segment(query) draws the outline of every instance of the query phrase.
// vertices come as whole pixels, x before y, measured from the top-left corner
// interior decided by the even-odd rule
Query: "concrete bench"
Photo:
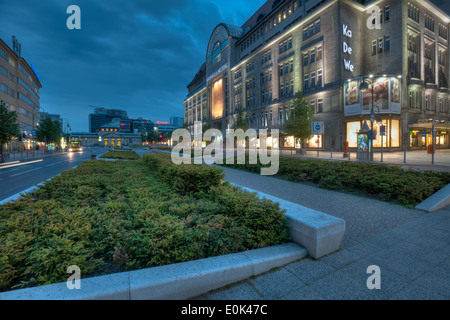
[[[280,204],[281,209],[287,209],[285,215],[289,224],[289,233],[293,241],[307,249],[310,256],[314,258],[319,258],[339,250],[345,231],[345,222],[343,219],[326,214],[319,211],[302,206],[264,193],[245,187],[235,184],[234,185],[251,192],[256,192],[261,198],[265,198]]]

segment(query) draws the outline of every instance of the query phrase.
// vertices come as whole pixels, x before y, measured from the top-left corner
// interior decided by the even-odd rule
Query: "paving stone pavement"
[[[306,258],[273,271],[209,293],[197,298],[209,300],[312,300],[362,299],[366,300],[393,299],[397,300],[450,299],[450,278],[447,273],[450,268],[450,207],[428,214],[421,211],[358,196],[321,189],[315,187],[233,169],[224,168],[228,181],[342,218],[346,221],[346,231],[340,250],[334,253],[319,259]],[[372,265],[378,266],[381,274],[381,289],[368,289],[367,282],[372,273],[367,273],[367,268]]]

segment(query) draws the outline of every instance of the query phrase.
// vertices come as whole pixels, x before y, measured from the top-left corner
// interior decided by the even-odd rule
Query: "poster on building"
[[[391,78],[390,79],[390,112],[399,114],[401,113],[400,94],[400,82],[398,78],[394,77],[393,77]]]
[[[360,79],[353,79],[351,80],[345,81],[344,87],[344,91],[345,115],[353,115],[361,113],[360,92],[359,87],[360,83]]]
[[[380,112],[389,110],[390,103],[389,98],[389,78],[387,77],[372,78],[373,84],[373,99],[375,112],[380,111]],[[363,93],[363,111],[370,111],[372,106],[372,88],[369,84],[369,89]]]

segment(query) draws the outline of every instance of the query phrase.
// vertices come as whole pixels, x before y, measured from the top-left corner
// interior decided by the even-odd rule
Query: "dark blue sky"
[[[0,38],[12,47],[11,36],[15,35],[22,46],[22,55],[37,71],[43,86],[41,90],[41,106],[44,111],[58,114],[69,120],[73,131],[88,131],[88,114],[93,111],[92,105],[126,110],[131,118],[141,117],[155,121],[168,121],[170,116],[183,116],[183,101],[187,93],[186,87],[205,60],[207,43],[214,28],[220,21],[241,26],[266,0],[173,0],[169,1],[137,0],[13,0],[0,0]],[[81,30],[68,30],[65,22],[69,16],[66,12],[69,5],[78,5],[81,10]]]

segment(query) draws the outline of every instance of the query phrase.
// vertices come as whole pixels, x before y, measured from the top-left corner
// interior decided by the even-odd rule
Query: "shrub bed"
[[[277,176],[295,182],[311,182],[322,188],[333,190],[362,193],[384,201],[393,201],[409,207],[414,207],[450,182],[450,173],[444,172],[405,170],[398,166],[340,161],[332,161],[312,159],[302,159],[291,157],[280,157],[280,164]],[[261,165],[260,163],[254,165],[248,164],[248,155],[245,164],[224,165],[260,174]]]
[[[200,170],[199,176],[212,177],[215,182],[195,193],[184,194],[185,189],[175,190],[170,180],[168,184],[161,180],[159,169],[168,165],[157,156],[158,160],[136,161],[85,161],[75,169],[65,171],[31,193],[14,202],[0,206],[0,291],[66,281],[69,275],[66,271],[68,266],[75,265],[80,267],[83,278],[116,272],[132,270],[232,253],[282,243],[288,241],[286,221],[279,204],[260,199],[254,194],[227,184],[217,183],[220,173]],[[178,169],[173,173],[180,174],[182,169]]]
[[[140,159],[140,157],[135,151],[129,150],[123,150],[113,149],[100,156],[100,158],[118,159],[125,160],[135,160]]]
[[[184,195],[188,194],[195,195],[206,193],[212,187],[216,187],[222,184],[224,173],[220,168],[203,165],[184,165],[186,164],[176,165],[172,162],[170,154],[159,154],[144,154],[143,159],[145,163],[155,170],[159,177],[159,178],[168,183],[174,188],[174,190]]]

